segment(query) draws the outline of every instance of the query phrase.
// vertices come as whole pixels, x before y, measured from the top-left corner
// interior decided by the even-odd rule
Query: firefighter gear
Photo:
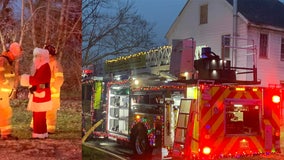
[[[24,86],[33,86],[31,87],[30,88],[30,97],[27,109],[33,112],[33,121],[34,119],[32,138],[47,138],[48,136],[47,128],[46,123],[46,111],[50,110],[52,107],[51,97],[50,84],[51,74],[50,67],[48,63],[49,62],[49,58],[48,51],[44,49],[39,48],[35,48],[33,54],[34,54],[34,58],[33,60],[35,68],[36,69],[34,75],[29,75],[25,74],[21,76],[21,85]]]
[[[60,89],[64,81],[63,70],[61,65],[56,58],[55,48],[53,46],[49,45],[45,46],[45,48],[49,51],[50,59],[49,66],[50,64],[51,74],[51,78],[50,85],[51,91],[52,109],[48,111],[47,110],[46,117],[47,127],[48,133],[55,133],[56,128],[57,116],[57,112],[60,108]],[[31,129],[33,125],[33,119],[30,124]]]
[[[12,109],[10,105],[10,97],[13,91],[15,78],[14,67],[14,63],[13,65],[14,60],[21,56],[21,48],[19,44],[17,43],[12,43],[10,46],[10,51],[4,51],[0,57],[0,123],[1,139],[9,139],[13,138],[18,139],[15,136],[14,138],[11,136],[12,128],[11,122],[12,114]]]
[[[52,109],[49,111],[47,111],[47,116],[46,114],[47,122],[47,128],[49,133],[53,133],[55,132],[57,116],[57,110],[61,109],[60,108],[60,89],[63,83],[64,79],[63,74],[63,70],[61,65],[55,58],[51,58],[50,64],[51,72],[51,83],[50,81],[51,91]]]

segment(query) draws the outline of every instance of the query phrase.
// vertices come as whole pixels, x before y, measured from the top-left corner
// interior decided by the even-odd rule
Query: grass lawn
[[[69,102],[69,101],[62,100],[61,103],[62,104],[60,109],[58,112],[57,123],[56,134],[49,134],[49,138],[56,139],[76,139],[81,138],[81,120],[80,101],[77,100],[77,101],[76,105],[73,100]],[[12,124],[13,130],[12,134],[20,139],[27,139],[31,138],[31,132],[29,126],[32,116],[32,112],[28,111],[27,112],[26,106],[27,107],[28,100],[24,99],[16,99],[11,101],[11,106],[13,110]]]

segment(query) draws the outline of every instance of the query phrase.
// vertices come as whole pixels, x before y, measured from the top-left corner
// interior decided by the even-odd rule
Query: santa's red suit
[[[36,68],[34,75],[29,75],[25,74],[21,76],[21,85],[24,86],[30,86],[30,96],[28,107],[27,109],[33,112],[33,129],[32,138],[47,138],[48,136],[47,128],[46,123],[46,111],[50,110],[52,108],[51,95],[50,84],[51,76],[51,72],[49,64],[48,65],[49,59],[49,54],[47,50],[39,48],[35,48],[33,52],[34,57],[33,60],[34,64]]]
[[[64,81],[63,70],[63,69],[60,63],[56,58],[56,54],[54,46],[48,45],[43,48],[46,49],[49,51],[49,57],[50,59],[49,63],[51,71],[51,79],[50,83],[51,93],[52,109],[46,112],[46,116],[47,128],[48,133],[55,133],[57,120],[57,112],[60,108],[60,93],[61,87]],[[32,119],[30,126],[31,130],[33,127],[33,119]],[[33,74],[34,72],[34,66],[32,66],[31,71]]]

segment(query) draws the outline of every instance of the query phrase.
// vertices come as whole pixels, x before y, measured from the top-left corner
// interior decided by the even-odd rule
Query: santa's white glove
[[[20,80],[21,87],[22,86],[28,87],[30,84],[29,83],[29,79],[30,75],[26,74],[22,74],[24,75],[21,75]]]

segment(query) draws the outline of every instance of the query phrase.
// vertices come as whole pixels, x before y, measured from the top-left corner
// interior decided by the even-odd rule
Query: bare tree
[[[14,12],[11,6],[11,1],[9,0],[3,0],[1,1],[0,2],[1,9],[0,12],[0,41],[2,45],[2,51],[6,51],[8,48],[10,42],[16,41],[17,34],[16,29],[21,27],[22,23],[17,25],[16,20],[14,17]],[[19,74],[19,61],[17,60],[15,64],[15,73],[17,77]],[[19,83],[18,79],[16,79],[15,83],[15,87],[17,87]],[[12,97],[15,97],[15,94],[13,94]]]
[[[0,41],[2,45],[2,49],[4,52],[7,48],[7,44],[11,42],[9,41],[15,40],[15,36],[14,32],[15,26],[15,20],[13,16],[13,11],[10,5],[10,0],[3,0],[1,1],[0,2],[1,9],[0,12]]]
[[[126,3],[122,3],[121,1],[97,0],[83,0],[82,6],[83,24],[82,30],[83,34],[82,53],[82,66],[85,67],[92,64],[97,65],[99,61],[103,60],[107,57],[111,57],[124,55],[128,55],[139,51],[146,50],[153,48],[155,44],[153,42],[153,25],[146,21],[140,16],[135,11],[134,5],[126,1]]]
[[[44,43],[46,44],[47,43],[49,38],[50,38],[49,35],[49,29],[50,17],[49,19],[50,11],[50,1],[48,0],[46,6],[47,6],[46,9],[46,15],[45,16],[46,20],[45,27],[46,27],[45,32],[45,38]]]
[[[32,52],[35,47],[42,47],[47,43],[55,46],[60,60],[63,66],[65,77],[65,82],[63,85],[64,88],[77,89],[81,89],[80,81],[81,75],[81,46],[82,42],[81,21],[81,11],[82,1],[63,0],[6,0],[0,1],[0,45],[2,46],[2,50],[6,50],[6,43],[9,43],[13,41],[18,41],[22,45],[24,52],[23,58],[20,61],[20,65],[19,69],[21,74],[29,72],[30,65],[32,61]]]

